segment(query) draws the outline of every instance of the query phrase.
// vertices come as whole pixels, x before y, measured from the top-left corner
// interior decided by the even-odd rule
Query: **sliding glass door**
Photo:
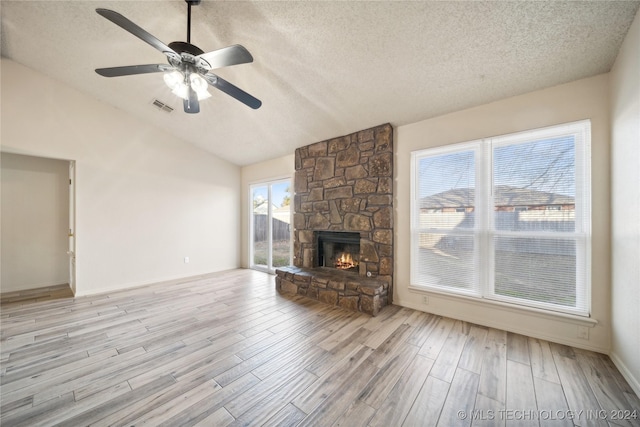
[[[251,209],[250,234],[251,238],[250,247],[250,263],[252,268],[273,273],[277,267],[291,265],[291,205],[290,179],[282,180],[255,184],[250,187]]]

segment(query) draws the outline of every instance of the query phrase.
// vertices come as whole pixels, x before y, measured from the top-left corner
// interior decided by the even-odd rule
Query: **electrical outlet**
[[[422,302],[424,305],[428,305],[429,303],[429,297],[427,296],[422,296]]]
[[[585,326],[578,326],[577,329],[577,336],[578,338],[588,340],[589,338],[589,328]]]
[[[184,262],[185,264],[190,262],[190,260],[188,256],[186,257],[184,257]]]

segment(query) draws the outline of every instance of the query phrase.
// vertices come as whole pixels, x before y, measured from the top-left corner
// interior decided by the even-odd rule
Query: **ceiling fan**
[[[189,113],[196,113],[200,112],[199,101],[211,95],[206,91],[209,85],[218,89],[250,107],[256,109],[263,105],[261,101],[234,85],[214,74],[211,70],[228,66],[252,62],[253,58],[247,49],[240,45],[234,45],[206,53],[196,46],[190,43],[191,23],[191,6],[200,4],[200,0],[185,0],[188,6],[187,37],[187,42],[178,41],[172,42],[167,45],[122,15],[114,11],[100,8],[96,9],[97,13],[139,38],[167,56],[168,64],[151,64],[101,68],[94,70],[100,75],[107,77],[114,77],[161,72],[165,73],[164,80],[174,93],[183,99],[184,112]]]

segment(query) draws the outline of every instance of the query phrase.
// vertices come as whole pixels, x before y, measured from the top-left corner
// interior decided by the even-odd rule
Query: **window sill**
[[[456,295],[425,288],[419,286],[411,285],[407,288],[412,292],[423,295],[427,295],[454,301],[460,301],[482,307],[493,307],[515,313],[531,315],[546,319],[560,320],[577,325],[592,328],[598,324],[597,320],[592,318],[573,314],[557,312],[532,307],[520,306],[493,300],[478,298],[462,295]]]

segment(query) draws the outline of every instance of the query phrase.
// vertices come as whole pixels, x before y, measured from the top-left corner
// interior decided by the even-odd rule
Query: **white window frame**
[[[459,295],[479,299],[490,300],[511,305],[589,317],[591,309],[591,207],[590,120],[575,122],[479,140],[411,152],[411,287],[444,294]],[[494,292],[495,253],[493,246],[494,236],[503,236],[545,238],[544,232],[519,232],[498,231],[494,229],[493,188],[493,148],[552,137],[560,137],[567,134],[576,135],[575,146],[575,231],[564,233],[553,232],[547,236],[551,238],[576,240],[576,307],[572,307],[534,301],[499,295]],[[470,229],[474,236],[474,264],[478,267],[474,276],[475,283],[465,290],[440,286],[430,286],[419,283],[419,236],[421,232],[437,233],[438,229],[420,230],[419,162],[422,158],[454,153],[463,151],[474,151],[475,177],[475,214],[474,229]]]

